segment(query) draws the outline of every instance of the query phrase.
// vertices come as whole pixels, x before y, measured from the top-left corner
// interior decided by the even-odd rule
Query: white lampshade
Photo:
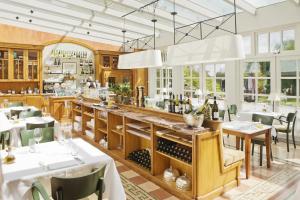
[[[225,61],[229,61],[243,59],[245,58],[245,54],[244,49],[243,40],[241,35],[225,35],[222,36],[186,43],[169,46],[167,56],[168,65],[173,66],[177,66],[197,64],[203,63]]]
[[[143,51],[125,54],[119,56],[118,69],[127,69],[146,68],[157,67],[161,67],[162,65],[161,51],[159,50],[147,50]]]
[[[277,102],[281,100],[281,97],[279,93],[271,93],[268,97],[268,101],[277,101]]]

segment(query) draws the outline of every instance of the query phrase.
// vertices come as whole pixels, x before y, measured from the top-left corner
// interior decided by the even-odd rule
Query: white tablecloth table
[[[14,147],[18,147],[21,146],[20,133],[22,130],[26,129],[26,125],[27,123],[36,124],[47,123],[52,121],[56,122],[54,124],[55,133],[59,133],[58,128],[59,130],[59,123],[52,117],[31,117],[23,119],[13,120],[9,120],[3,112],[0,112],[0,132],[6,131],[10,131],[11,136],[10,141],[10,145]],[[58,137],[57,134],[56,137]]]
[[[273,112],[268,112],[252,111],[242,111],[238,113],[237,121],[238,120],[239,121],[247,121],[251,122],[252,120],[253,113],[254,114],[263,115],[267,116],[271,116],[278,119],[281,115],[281,113]],[[273,127],[272,126],[271,132],[272,136],[276,137],[276,129]],[[273,120],[273,125],[276,124],[280,123],[279,122],[278,120]]]
[[[81,139],[78,138],[68,141],[68,144],[62,144],[56,141],[47,143],[43,143],[37,146],[38,152],[36,153],[29,153],[29,147],[21,147],[14,150],[13,153],[16,157],[15,163],[11,164],[2,164],[3,179],[4,181],[2,189],[3,199],[8,200],[13,200],[32,199],[31,188],[32,183],[36,180],[41,180],[49,186],[50,184],[50,178],[53,176],[64,176],[80,172],[84,172],[88,173],[92,169],[106,165],[104,177],[105,191],[103,197],[112,200],[120,200],[127,199],[118,173],[113,159],[88,143]],[[1,151],[0,155],[3,158],[7,154],[5,151]],[[70,153],[75,151],[79,154],[75,157]]]

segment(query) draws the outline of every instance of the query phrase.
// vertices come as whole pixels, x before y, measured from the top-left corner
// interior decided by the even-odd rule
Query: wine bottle
[[[183,114],[183,105],[182,94],[180,94],[179,105],[179,114]]]
[[[179,113],[179,103],[178,94],[176,95],[175,104],[175,113]]]
[[[173,101],[172,106],[172,113],[175,113],[175,105],[176,107],[175,102],[175,94],[173,94],[172,97],[172,103]]]
[[[173,107],[172,102],[173,104],[172,99],[172,94],[170,91],[169,96],[169,105],[167,106],[169,106],[168,110],[171,114],[172,110],[172,105]]]
[[[218,120],[219,118],[219,113],[218,106],[216,100],[216,96],[214,96],[214,102],[212,108],[212,119],[214,120]]]
[[[191,102],[189,96],[186,101],[185,110],[185,114],[188,114],[192,112],[192,107]]]

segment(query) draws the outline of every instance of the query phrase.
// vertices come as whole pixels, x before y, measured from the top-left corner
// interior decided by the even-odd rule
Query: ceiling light
[[[167,55],[168,65],[173,66],[191,65],[196,64],[213,62],[228,61],[243,59],[246,57],[244,52],[242,36],[240,35],[225,35],[222,36],[186,43],[169,46]]]
[[[159,50],[147,50],[143,51],[125,54],[119,56],[118,69],[128,69],[145,68],[160,67],[162,66],[161,51]]]

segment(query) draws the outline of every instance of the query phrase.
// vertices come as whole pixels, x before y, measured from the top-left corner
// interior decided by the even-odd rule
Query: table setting
[[[68,177],[84,173],[87,173],[93,169],[105,165],[106,167],[104,178],[105,188],[104,197],[106,198],[119,200],[120,199],[125,199],[125,193],[113,159],[80,138],[69,138],[63,140],[31,145],[23,147],[9,149],[11,151],[1,151],[0,155],[2,162],[3,183],[2,188],[3,199],[32,199],[31,190],[32,183],[38,180],[45,184],[45,187],[49,189],[51,176]],[[10,153],[15,157],[13,162],[7,163],[3,162],[4,160]]]

